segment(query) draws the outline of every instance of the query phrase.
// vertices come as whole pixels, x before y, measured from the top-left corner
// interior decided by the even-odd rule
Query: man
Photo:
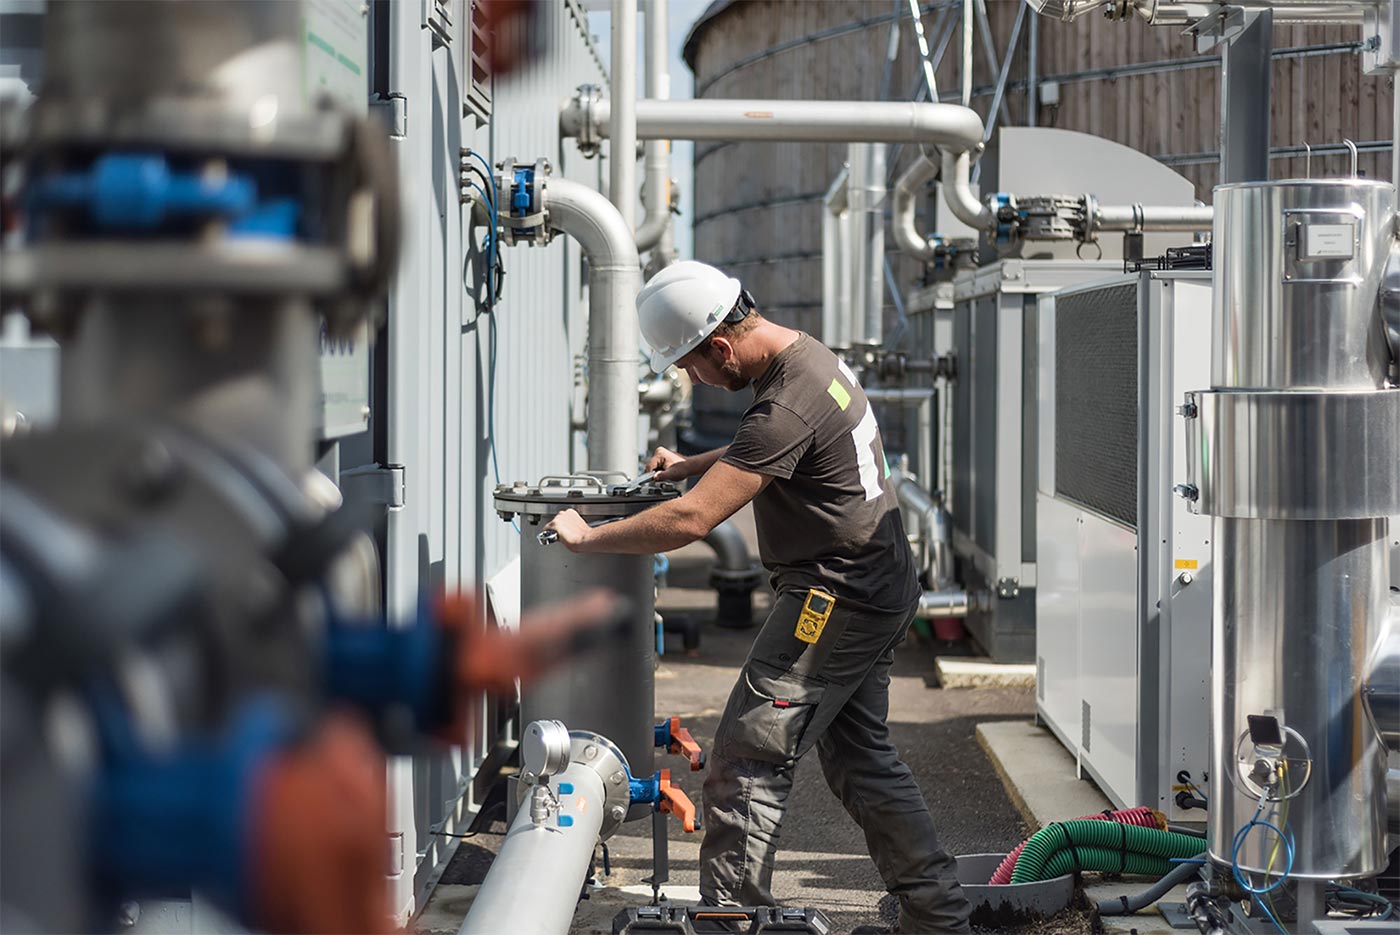
[[[704,788],[705,835],[701,848],[701,895],[713,905],[769,905],[776,844],[796,761],[814,745],[829,785],[865,833],[869,850],[889,891],[900,899],[899,933],[968,932],[969,907],[957,883],[954,860],[942,849],[917,783],[892,744],[886,724],[891,657],[913,618],[920,591],[873,413],[850,368],[812,337],[763,319],[738,281],[701,262],[677,262],[650,280],[637,299],[643,335],[652,348],[651,365],[658,373],[677,363],[695,380],[737,392],[753,385],[754,397],[730,446],[687,458],[660,448],[648,464],[662,480],[700,479],[685,495],[624,520],[592,528],[574,511],[564,511],[551,522],[565,546],[575,551],[643,553],[670,551],[700,538],[752,499],[762,561],[772,574],[777,597],[729,698],[715,738]]]

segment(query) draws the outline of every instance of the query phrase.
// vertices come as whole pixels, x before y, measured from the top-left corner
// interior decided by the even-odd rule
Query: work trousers
[[[899,900],[900,933],[969,933],[969,907],[956,878],[956,862],[941,846],[919,786],[891,741],[887,725],[889,677],[893,654],[913,619],[913,610],[896,614],[875,614],[836,606],[815,644],[798,639],[795,630],[806,592],[781,593],[756,640],[730,696],[715,737],[703,791],[705,833],[701,847],[700,886],[702,902],[713,905],[774,905],[770,890],[778,839],[797,761],[815,745],[827,783],[863,831],[869,852],[889,892]]]

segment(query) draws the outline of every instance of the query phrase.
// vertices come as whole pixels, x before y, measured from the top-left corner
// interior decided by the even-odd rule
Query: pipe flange
[[[576,139],[578,151],[586,158],[593,158],[600,154],[602,135],[598,130],[599,125],[598,106],[602,99],[602,90],[598,85],[584,84],[579,86],[571,103],[579,117]]]
[[[605,793],[602,824],[599,833],[599,840],[604,841],[611,837],[625,821],[631,802],[629,787],[630,768],[624,755],[611,741],[600,735],[585,731],[572,731],[569,735],[571,739],[570,765],[590,768],[600,776]]]

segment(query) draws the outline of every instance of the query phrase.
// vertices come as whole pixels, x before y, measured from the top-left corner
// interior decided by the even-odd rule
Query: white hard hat
[[[650,367],[660,374],[706,339],[732,310],[741,292],[740,282],[709,265],[695,261],[682,261],[671,265],[655,275],[643,288],[636,299],[642,336],[651,349]]]

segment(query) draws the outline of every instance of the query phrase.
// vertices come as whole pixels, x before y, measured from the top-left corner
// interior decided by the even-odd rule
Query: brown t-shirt
[[[876,611],[898,612],[911,608],[919,593],[913,557],[905,534],[874,414],[852,371],[827,348],[804,333],[779,353],[754,384],[755,397],[722,461],[775,479],[753,500],[761,558],[778,592],[819,587],[852,605]]]

